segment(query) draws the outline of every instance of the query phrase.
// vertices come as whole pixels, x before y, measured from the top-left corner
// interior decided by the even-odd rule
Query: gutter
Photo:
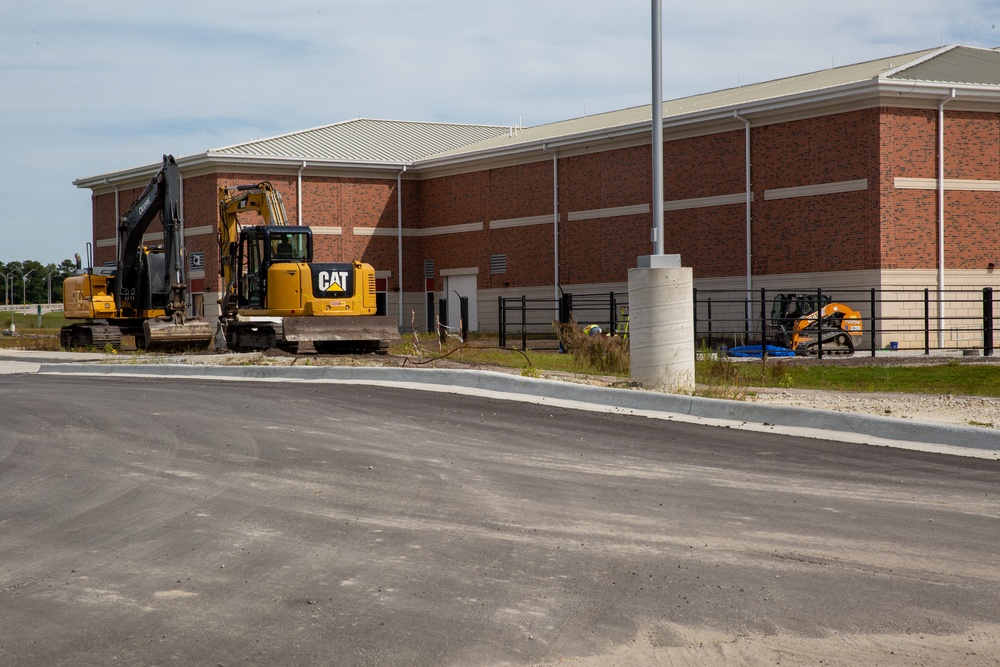
[[[558,156],[556,152],[549,149],[544,142],[541,147],[542,151],[549,153],[553,156],[553,206],[554,262],[554,296],[557,304],[556,309],[556,315],[555,319],[559,320],[560,280],[560,261],[559,228],[560,217],[559,212]]]
[[[733,111],[733,117],[745,124],[745,194],[746,198],[745,207],[746,214],[745,231],[746,257],[746,285],[747,299],[751,299],[752,281],[752,261],[751,208],[752,197],[751,184],[751,122],[740,115],[738,111]]]
[[[403,208],[402,185],[402,175],[407,171],[407,165],[403,164],[401,169],[397,174],[397,243],[398,265],[398,326],[401,330],[403,326],[403,303],[404,299],[403,278]]]
[[[307,166],[307,162],[303,160],[297,174],[297,222],[298,226],[303,226],[303,196],[302,175],[304,170]]]
[[[283,167],[296,172],[302,167],[303,158],[236,155],[223,155],[210,151],[177,159],[178,166],[183,170],[189,170],[201,167],[224,166],[238,167],[243,166],[256,167],[273,172],[275,167]],[[147,181],[158,172],[163,164],[155,163],[129,169],[74,180],[72,184],[81,189],[94,189],[104,185],[138,183]],[[395,173],[401,167],[401,162],[374,162],[320,159],[310,158],[308,163],[311,168],[321,168],[366,171],[379,171]],[[411,167],[413,163],[402,163]]]

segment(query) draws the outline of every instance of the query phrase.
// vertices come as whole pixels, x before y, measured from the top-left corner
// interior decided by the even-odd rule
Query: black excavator
[[[60,341],[63,348],[93,347],[121,349],[123,337],[133,337],[137,349],[189,349],[206,348],[213,343],[214,329],[205,319],[187,317],[187,256],[181,241],[181,226],[179,206],[180,180],[178,167],[172,155],[164,155],[162,168],[151,180],[136,202],[119,221],[117,258],[113,271],[94,270],[90,256],[86,270],[78,265],[78,273],[64,280],[64,314],[67,319],[84,321],[62,327]],[[162,221],[163,241],[162,246],[152,247],[143,244],[143,235],[158,215]]]

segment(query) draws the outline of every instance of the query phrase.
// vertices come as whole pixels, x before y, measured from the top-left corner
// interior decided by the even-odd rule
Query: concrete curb
[[[42,363],[38,373],[61,374],[120,375],[284,381],[379,383],[432,385],[453,391],[456,387],[545,399],[595,404],[623,410],[636,410],[683,415],[697,418],[752,423],[827,432],[834,441],[840,432],[896,441],[945,445],[994,451],[1000,449],[1000,433],[988,429],[937,424],[892,418],[785,406],[761,405],[747,402],[669,394],[638,390],[604,388],[558,381],[530,378],[488,371],[375,367],[309,366],[235,366],[150,364],[146,365]]]

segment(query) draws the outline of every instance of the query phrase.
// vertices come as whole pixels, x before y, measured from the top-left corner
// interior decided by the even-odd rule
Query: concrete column
[[[631,378],[645,387],[675,392],[689,392],[695,389],[695,374],[693,276],[692,268],[680,267],[680,255],[656,255],[639,258],[639,268],[629,269],[629,326]]]

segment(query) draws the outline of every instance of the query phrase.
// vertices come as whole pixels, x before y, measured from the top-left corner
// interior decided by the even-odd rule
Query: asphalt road
[[[962,657],[961,664],[995,664],[998,644],[989,644],[1000,608],[1000,489],[995,462],[475,398],[377,387],[180,380],[2,375],[0,387],[0,665],[202,664],[460,665],[611,664],[718,664],[720,656],[757,656],[773,638],[786,638],[785,664],[801,664],[855,648],[885,664],[933,664]]]

